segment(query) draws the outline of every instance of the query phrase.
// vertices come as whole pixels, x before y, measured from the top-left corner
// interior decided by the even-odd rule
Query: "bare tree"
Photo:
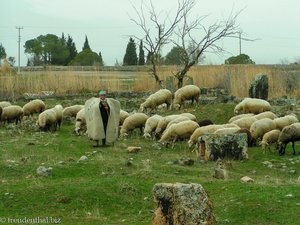
[[[156,56],[159,56],[163,46],[171,42],[184,50],[183,59],[184,65],[172,74],[178,79],[178,88],[182,87],[183,83],[183,80],[190,68],[198,63],[204,52],[211,51],[219,53],[225,50],[216,43],[223,38],[234,36],[241,31],[236,24],[236,20],[239,13],[234,15],[231,13],[227,20],[217,22],[207,27],[201,24],[206,17],[206,16],[199,17],[190,22],[188,20],[189,15],[190,15],[195,4],[195,0],[178,0],[178,6],[176,12],[171,19],[169,12],[164,18],[160,19],[161,13],[156,12],[151,0],[150,1],[150,6],[147,6],[142,2],[140,10],[134,7],[138,19],[130,19],[144,31],[144,37],[140,38],[134,37],[144,41],[144,46],[150,56],[150,62],[152,66],[151,74],[159,85],[162,86],[162,81],[159,76],[157,69],[159,62]],[[155,33],[150,29],[154,24]],[[148,11],[146,16],[145,7]]]

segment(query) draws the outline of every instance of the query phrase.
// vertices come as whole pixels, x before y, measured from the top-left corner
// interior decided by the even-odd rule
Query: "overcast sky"
[[[26,65],[27,59],[23,46],[27,40],[33,39],[41,35],[54,34],[60,37],[63,32],[67,38],[68,33],[73,39],[79,52],[81,51],[86,34],[92,51],[101,52],[105,65],[112,66],[117,61],[122,63],[123,58],[130,35],[143,36],[140,28],[129,19],[137,17],[133,9],[133,5],[140,7],[142,0],[15,0],[0,0],[1,11],[0,16],[0,42],[5,49],[8,56],[15,57],[17,66],[18,52],[18,30],[15,28],[21,25],[21,66]],[[247,39],[259,39],[253,42],[242,41],[242,52],[248,55],[257,64],[273,64],[300,61],[300,0],[197,0],[192,15],[198,16],[209,15],[203,24],[208,25],[227,18],[231,11],[236,12],[243,10],[236,20]],[[220,43],[228,53],[221,55],[206,55],[205,64],[223,64],[225,59],[231,56],[239,54],[239,43],[238,39],[231,38]],[[174,12],[177,6],[177,0],[152,0],[155,9],[163,15]],[[163,56],[170,50],[171,46],[163,48]],[[143,1],[148,4],[148,0]]]

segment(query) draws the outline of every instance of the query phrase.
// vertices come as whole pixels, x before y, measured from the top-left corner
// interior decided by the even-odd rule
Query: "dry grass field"
[[[154,79],[149,73],[149,67],[116,67],[91,68],[53,67],[46,67],[39,70],[23,70],[17,75],[4,68],[0,74],[0,97],[4,98],[9,98],[27,93],[40,93],[43,91],[50,91],[58,95],[77,93],[97,92],[101,88],[106,88],[111,91],[125,91],[146,92],[155,90],[159,88],[156,84]],[[211,65],[195,66],[188,72],[187,77],[184,82],[187,83],[192,78],[193,82],[201,88],[221,88],[227,90],[229,94],[240,98],[248,96],[248,89],[252,80],[255,75],[260,73],[267,74],[269,81],[269,98],[275,98],[285,96],[300,99],[300,65]],[[163,66],[159,68],[159,76],[165,81],[172,80],[176,87],[176,80],[172,75],[178,69],[174,66]]]

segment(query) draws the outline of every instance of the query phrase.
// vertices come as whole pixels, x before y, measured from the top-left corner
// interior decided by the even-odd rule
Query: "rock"
[[[216,220],[213,211],[213,207],[212,203],[209,199],[203,187],[199,184],[191,183],[192,184],[174,183],[176,184],[168,183],[159,183],[154,185],[153,190],[154,199],[157,204],[157,207],[154,213],[152,221],[153,225],[185,224],[216,224]]]
[[[182,157],[184,158],[181,158],[177,160],[176,159],[173,163],[175,164],[184,165],[193,165],[194,164],[194,160],[193,160],[190,158]]]
[[[128,154],[129,153],[136,153],[140,151],[141,149],[141,147],[134,146],[131,146],[127,147]]]
[[[84,155],[83,156],[82,155],[78,161],[78,163],[83,163],[88,161],[88,157]]]
[[[253,179],[247,176],[245,176],[241,178],[241,182],[246,183],[252,183],[255,181]]]
[[[268,83],[268,79],[267,75],[263,74],[257,74],[252,81],[249,90],[249,97],[253,98],[257,98],[267,100],[268,98],[268,87],[269,87]]]
[[[37,175],[42,176],[49,177],[47,176],[52,176],[53,174],[53,169],[52,167],[48,167],[48,168],[44,166],[39,166],[36,171]]]

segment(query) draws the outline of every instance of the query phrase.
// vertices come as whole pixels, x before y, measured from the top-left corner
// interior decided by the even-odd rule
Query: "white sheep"
[[[182,139],[189,138],[191,135],[195,130],[195,129],[199,128],[199,126],[197,122],[189,120],[185,121],[183,121],[176,124],[171,125],[164,133],[160,139],[159,142],[160,143],[163,145],[165,145],[168,140],[170,139],[174,140],[171,142],[174,144],[175,141],[179,138],[184,138]]]
[[[40,130],[46,131],[51,129],[55,131],[57,127],[56,113],[55,110],[51,109],[48,109],[39,114],[37,123]]]
[[[169,122],[166,128],[167,130],[172,124],[176,124],[183,121],[192,120],[188,117],[183,115],[180,115],[179,117]]]
[[[255,115],[256,114],[250,113],[245,113],[247,114],[242,114],[234,116],[229,119],[228,123],[231,123],[236,120],[247,117],[251,117]]]
[[[294,115],[285,115],[287,116],[277,118],[275,119],[274,120],[277,129],[281,130],[286,126],[290,125],[294,123],[297,123],[298,121],[297,117]]]
[[[126,111],[121,109],[120,112],[120,120],[119,125],[122,125],[124,121],[130,114]]]
[[[270,148],[271,144],[276,143],[277,143],[279,136],[281,131],[277,129],[273,130],[272,130],[268,132],[263,135],[262,140],[260,144],[261,145],[263,150],[264,150],[265,153],[267,147],[270,151]]]
[[[146,138],[150,138],[151,137],[153,132],[154,132],[157,126],[159,121],[162,117],[163,116],[159,115],[156,114],[148,118],[145,124],[144,133],[144,135],[142,135]]]
[[[232,124],[235,124],[241,128],[244,128],[250,130],[251,125],[256,121],[258,120],[253,116],[250,117],[243,117],[232,122]]]
[[[300,141],[300,123],[295,123],[288,126],[284,127],[279,136],[278,141],[278,146],[279,154],[281,155],[285,154],[286,147],[289,142],[292,142],[293,151],[293,155],[295,155],[295,143],[296,141]]]
[[[0,104],[1,109],[2,108],[12,105],[9,101],[1,101]]]
[[[174,108],[179,109],[181,108],[185,100],[192,100],[192,105],[195,100],[197,103],[200,95],[200,89],[198,86],[194,85],[187,85],[179,89],[174,93],[174,97],[173,106]]]
[[[278,118],[277,115],[270,111],[266,111],[261,113],[260,113],[254,116],[254,118],[256,118],[258,120],[265,118],[268,118],[273,120],[277,118]]]
[[[274,121],[274,120],[267,118],[263,118],[265,119],[258,120],[253,123],[250,128],[250,132],[253,139],[255,142],[258,138],[262,138],[264,134],[272,130],[276,129],[276,125]]]
[[[233,134],[239,131],[240,130],[242,129],[238,127],[228,127],[226,128],[222,128],[215,131],[214,132],[213,134],[217,136],[232,134]]]
[[[150,95],[140,106],[140,111],[143,112],[147,111],[147,109],[153,110],[157,108],[158,106],[163,104],[165,103],[167,104],[167,108],[171,105],[172,101],[172,93],[170,90],[166,89],[161,89],[156,92]]]
[[[129,116],[125,119],[120,131],[120,136],[123,137],[128,136],[128,133],[133,130],[137,128],[140,128],[142,134],[142,129],[145,125],[146,121],[149,117],[149,116],[143,113],[135,113]]]
[[[36,100],[33,100],[27,103],[23,106],[24,116],[30,116],[34,114],[35,113],[40,113],[44,111],[46,106],[45,107],[45,103],[42,100],[38,99],[34,99]]]
[[[265,100],[254,98],[246,98],[237,104],[234,110],[234,113],[237,114],[241,112],[246,113],[252,113],[256,114],[271,110],[271,106],[269,102]]]
[[[79,135],[81,130],[84,130],[86,127],[85,109],[84,108],[82,109],[77,113],[75,123],[75,128],[74,130],[77,135]]]
[[[73,106],[65,107],[63,110],[63,117],[71,117],[75,118],[78,112],[83,108],[84,108],[84,105],[71,105]]]
[[[55,111],[56,115],[56,118],[57,126],[60,128],[62,122],[63,116],[63,109],[62,105],[58,104],[59,105],[55,105],[52,109]]]
[[[20,123],[23,116],[24,112],[22,108],[23,107],[21,107],[17,105],[10,105],[3,108],[2,107],[1,121],[12,122],[10,121],[15,120],[15,122],[17,125],[19,121]]]
[[[155,130],[155,135],[157,138],[160,137],[160,136],[163,132],[167,126],[169,122],[181,116],[177,114],[175,115],[169,115],[161,118],[159,121]]]

